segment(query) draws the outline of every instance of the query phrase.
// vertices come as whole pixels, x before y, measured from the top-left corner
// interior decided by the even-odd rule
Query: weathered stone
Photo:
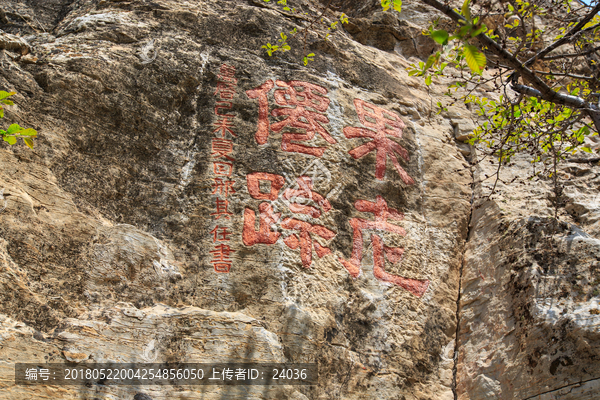
[[[559,172],[566,177],[564,223],[552,223],[551,188],[542,179],[510,189],[500,181],[492,200],[483,200],[493,184],[494,165],[477,163],[475,149],[464,143],[474,128],[471,111],[457,106],[438,116],[434,104],[443,97],[445,80],[428,88],[405,72],[410,56],[426,58],[435,47],[421,32],[434,18],[429,8],[407,3],[399,17],[380,12],[380,2],[338,2],[355,20],[327,42],[311,31],[307,35],[307,49],[318,56],[304,68],[300,42],[291,51],[269,57],[259,47],[285,32],[310,24],[283,11],[274,2],[182,1],[50,0],[30,3],[7,0],[0,28],[16,36],[25,34],[32,53],[26,57],[1,48],[0,89],[16,90],[14,107],[6,107],[6,118],[39,130],[34,153],[22,145],[1,148],[0,156],[0,393],[10,399],[44,398],[157,399],[452,399],[518,398],[554,393],[564,399],[597,393],[599,296],[597,192],[598,166],[569,163]],[[81,388],[14,384],[14,362],[69,362],[81,364],[103,362],[318,362],[320,384],[311,387],[211,386],[143,386],[93,385]],[[388,129],[398,135],[377,153],[368,149],[378,112],[387,114]],[[502,172],[503,183],[522,175],[528,164],[520,160]],[[290,134],[304,133],[309,119],[317,126],[308,139]],[[37,14],[46,33],[31,28]],[[397,150],[400,146],[409,154],[406,161]],[[301,6],[317,12],[310,1]]]

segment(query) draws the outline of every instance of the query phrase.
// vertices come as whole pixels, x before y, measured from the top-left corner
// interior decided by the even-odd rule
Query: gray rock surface
[[[16,90],[15,107],[7,107],[6,120],[39,129],[34,152],[21,145],[0,148],[0,355],[0,399],[60,398],[69,399],[431,399],[544,398],[592,398],[598,391],[598,286],[598,166],[571,162],[560,172],[569,180],[561,223],[552,223],[548,182],[509,189],[500,184],[501,195],[484,201],[493,165],[476,164],[476,149],[463,143],[473,125],[469,110],[460,107],[438,116],[433,108],[443,92],[445,80],[429,89],[404,70],[435,48],[420,33],[432,18],[431,9],[408,4],[400,17],[380,12],[376,3],[338,2],[354,21],[327,42],[310,31],[307,42],[316,59],[304,68],[298,40],[292,51],[268,57],[260,47],[280,34],[309,24],[264,1],[135,1],[99,0],[20,2],[9,0],[1,5],[0,43],[27,43],[28,55],[17,45],[0,46],[0,89]],[[26,386],[14,384],[14,362],[312,362],[320,364],[318,386],[148,386],[143,388],[96,385],[89,387]],[[388,156],[378,161],[374,148],[362,155],[351,152],[373,139],[363,136],[378,111],[387,121]],[[289,134],[306,133],[308,117],[316,124],[309,141]],[[507,178],[524,171],[521,165],[506,169]],[[314,3],[298,2],[303,10],[314,10]],[[261,98],[260,85],[273,85]],[[291,110],[301,111],[294,127]],[[362,106],[371,115],[361,121]]]

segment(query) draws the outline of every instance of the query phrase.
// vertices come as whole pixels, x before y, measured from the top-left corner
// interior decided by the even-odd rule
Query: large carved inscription
[[[325,95],[329,92],[321,86],[301,81],[292,81],[286,82],[269,80],[255,89],[245,91],[249,98],[258,99],[259,107],[259,117],[258,128],[255,136],[256,142],[260,145],[267,143],[270,131],[277,132],[283,131],[281,146],[282,150],[289,152],[295,152],[307,154],[318,157],[322,156],[326,149],[325,147],[317,147],[304,144],[314,139],[315,133],[319,133],[321,137],[331,144],[337,143],[325,128],[324,124],[329,124],[329,120],[325,114],[330,102]],[[269,120],[269,107],[267,94],[275,87],[273,95],[277,105],[282,106],[273,110],[270,115],[276,116],[286,116],[283,120],[270,125]],[[299,130],[304,130],[304,133],[293,132],[288,128],[295,128]]]
[[[281,213],[274,213],[270,203],[278,198],[280,190],[286,181],[282,176],[260,172],[247,175],[248,191],[253,198],[259,200],[267,200],[259,204],[259,223],[258,230],[255,230],[256,214],[251,208],[246,208],[244,214],[243,243],[247,246],[258,244],[274,245],[281,235],[277,228],[281,228],[297,232],[284,238],[285,245],[292,249],[300,249],[300,256],[304,268],[309,268],[312,263],[312,255],[313,247],[318,257],[323,257],[331,252],[329,248],[322,246],[317,242],[312,240],[311,235],[317,235],[328,241],[335,237],[335,232],[319,224],[314,224],[294,218],[281,218]],[[331,204],[319,194],[313,191],[312,180],[306,176],[302,176],[297,179],[298,185],[301,189],[293,189],[289,188],[284,191],[282,196],[292,213],[309,215],[316,219],[320,217],[321,213],[331,210]],[[262,193],[259,189],[259,182],[262,180],[270,183],[270,193]],[[315,200],[320,208],[303,204],[298,201],[303,198]]]
[[[314,257],[322,258],[333,252],[329,247],[337,233],[321,219],[334,209],[325,195],[315,190],[313,179],[306,175],[294,176],[294,185],[286,186],[286,178],[282,175],[260,171],[247,174],[245,184],[251,199],[243,211],[242,241],[244,246],[272,246],[281,239],[288,248],[297,250],[303,267],[311,268]],[[326,114],[330,103],[327,89],[311,82],[268,80],[259,86],[245,91],[246,95],[257,102],[258,121],[254,138],[257,146],[268,145],[272,133],[281,133],[281,150],[321,158],[328,149],[334,150],[338,142],[331,134],[330,121]],[[212,144],[214,171],[213,194],[217,195],[213,217],[216,224],[211,232],[214,246],[212,263],[216,272],[229,272],[231,268],[231,254],[235,251],[228,244],[233,233],[227,223],[232,215],[228,210],[228,193],[234,193],[234,182],[231,178],[235,160],[232,156],[235,138],[234,115],[226,112],[231,108],[236,82],[234,68],[223,64],[215,93],[218,97],[215,108],[215,137]],[[390,207],[380,194],[374,199],[356,199],[354,205],[357,211],[371,215],[371,218],[351,218],[347,221],[353,232],[351,259],[336,256],[336,260],[355,278],[360,277],[365,237],[370,240],[373,253],[373,276],[380,281],[399,286],[420,298],[427,290],[430,281],[408,278],[388,273],[385,269],[386,260],[392,264],[401,264],[404,248],[386,246],[380,232],[405,237],[405,229],[389,221],[402,221],[405,215]],[[375,178],[384,181],[388,159],[406,186],[416,183],[400,164],[400,159],[408,162],[409,152],[392,138],[401,139],[405,125],[396,113],[356,98],[353,105],[360,125],[343,127],[343,134],[352,149],[347,152],[353,159],[361,159],[370,153],[375,152]],[[270,96],[275,103],[271,109]]]

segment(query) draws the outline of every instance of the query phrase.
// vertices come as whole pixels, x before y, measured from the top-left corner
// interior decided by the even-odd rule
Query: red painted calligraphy
[[[210,233],[214,234],[213,243],[219,241],[230,241],[229,235],[233,234],[227,229],[229,228],[225,226],[221,226],[217,225]]]
[[[242,238],[245,245],[250,246],[257,244],[266,244],[270,245],[275,243],[281,235],[279,232],[273,231],[271,227],[279,221],[281,213],[274,213],[271,205],[266,202],[262,202],[259,206],[259,231],[255,230],[256,213],[250,208],[245,208],[244,215],[244,222]],[[277,199],[280,190],[283,186],[286,180],[281,176],[263,172],[256,172],[247,175],[247,185],[249,193],[254,199],[272,201]],[[269,192],[265,193],[260,191],[260,180],[270,185]]]
[[[376,230],[395,233],[405,237],[406,233],[404,229],[388,222],[388,219],[399,221],[403,219],[403,214],[391,208],[387,204],[381,196],[377,196],[376,202],[361,200],[355,201],[355,208],[359,211],[373,213],[375,217],[374,221],[357,218],[350,219],[350,224],[353,229],[353,246],[352,255],[349,261],[339,257],[339,260],[353,277],[358,277],[361,272],[361,265],[363,245],[363,230]],[[382,240],[377,234],[371,234],[373,250],[374,264],[373,274],[378,280],[395,284],[409,291],[417,297],[422,296],[428,288],[429,280],[421,280],[406,278],[390,274],[385,271],[385,256],[393,263],[399,262],[405,249],[399,248],[391,248],[384,245]]]
[[[213,171],[215,175],[224,176],[230,176],[232,173],[233,169],[233,165],[232,163],[213,161]]]
[[[220,194],[226,197],[228,197],[230,193],[236,193],[236,192],[233,187],[235,183],[235,181],[229,180],[224,180],[220,178],[214,178],[213,189],[212,195],[213,194]]]
[[[269,111],[268,94],[274,86],[273,82],[269,80],[257,88],[246,91],[248,97],[259,100],[259,117],[258,126],[255,138],[259,145],[266,144],[270,129],[274,132],[279,132],[286,128],[282,135],[281,149],[288,152],[296,152],[321,157],[326,149],[325,147],[308,146],[298,142],[307,142],[314,139],[315,133],[319,133],[328,143],[333,144],[338,143],[322,125],[330,122],[324,113],[328,108],[330,101],[325,95],[329,92],[322,86],[301,81],[276,81],[277,87],[274,93],[275,103],[282,107],[274,109],[271,113],[274,117],[285,116],[283,120],[270,125],[269,120]]]
[[[237,79],[235,78],[235,74],[236,70],[234,66],[228,66],[230,65],[223,64],[220,68],[220,73],[217,77],[217,79],[221,82],[229,82],[233,84],[233,85],[237,84]]]
[[[307,222],[298,220],[293,218],[285,218],[280,225],[285,229],[300,231],[299,237],[295,234],[292,235],[284,239],[284,243],[289,247],[295,250],[299,245],[300,249],[300,255],[302,262],[304,268],[309,268],[312,263],[312,253],[313,243],[310,234],[315,234],[327,240],[333,239],[336,235],[336,233],[321,225],[313,225]],[[319,257],[323,257],[331,252],[329,248],[320,246],[317,242],[314,242],[315,251]]]
[[[228,156],[233,152],[233,142],[227,139],[213,138],[212,141],[212,151],[211,156],[214,158],[219,158],[223,157],[231,161],[236,161],[232,157]]]
[[[265,201],[259,205],[259,227],[256,231],[256,214],[251,208],[246,208],[244,214],[243,242],[247,247],[256,244],[262,244],[273,245],[282,234],[273,229],[278,222],[283,229],[298,231],[298,234],[292,234],[284,239],[284,244],[293,249],[300,247],[300,254],[303,266],[308,269],[312,263],[312,250],[314,249],[318,257],[323,257],[331,252],[329,248],[322,246],[311,238],[311,234],[317,235],[326,240],[332,240],[337,234],[323,226],[303,221],[293,218],[285,218],[281,221],[281,213],[274,213],[271,204]],[[289,211],[310,215],[314,218],[320,218],[321,210],[317,207],[296,203],[300,199],[311,200],[322,208],[323,212],[331,211],[331,206],[325,198],[313,190],[313,181],[309,177],[303,176],[297,178],[299,189],[286,189],[282,197],[288,201]],[[275,201],[278,197],[279,193],[285,182],[283,176],[261,172],[257,172],[247,175],[248,190],[253,199]],[[270,185],[268,191],[261,191],[260,181]]]
[[[233,83],[219,82],[218,81],[214,95],[217,96],[222,99],[231,99],[234,97],[235,93],[235,86]]]
[[[306,176],[297,177],[297,183],[300,189],[299,190],[291,189],[286,189],[283,194],[283,198],[291,201],[289,205],[290,210],[295,213],[300,213],[309,215],[314,218],[319,218],[321,215],[319,208],[313,206],[296,203],[297,198],[302,198],[313,201],[321,207],[324,212],[331,210],[331,206],[328,200],[313,190],[313,184],[312,179]]]
[[[215,113],[217,116],[226,117],[232,117],[235,115],[231,114],[223,114],[218,110],[225,109],[231,109],[232,107],[232,102],[230,101],[217,101],[215,104]]]
[[[242,237],[243,243],[247,246],[252,246],[256,244],[264,244],[271,245],[275,243],[281,235],[281,233],[272,230],[272,228],[280,218],[281,213],[274,213],[271,204],[264,202],[259,205],[259,228],[257,232],[255,229],[256,214],[251,208],[245,208],[244,213],[244,221]]]
[[[217,198],[215,203],[216,205],[216,212],[209,214],[212,216],[216,219],[224,218],[229,220],[232,213],[228,211],[228,207],[229,203],[228,200],[224,199]]]
[[[212,132],[215,133],[220,132],[222,138],[224,138],[226,134],[231,134],[234,138],[238,136],[233,132],[232,128],[234,127],[233,120],[234,116],[228,115],[217,114],[217,121],[213,123],[213,126],[217,128]],[[220,108],[222,107],[217,107]]]
[[[254,198],[260,200],[276,200],[280,190],[285,183],[285,179],[281,176],[263,172],[258,172],[247,175],[247,184],[250,195]],[[270,188],[269,193],[264,193],[260,191],[259,181],[261,180],[270,183]]]
[[[208,252],[213,255],[213,259],[211,261],[216,272],[229,272],[232,264],[232,260],[230,258],[230,254],[236,251],[229,247],[231,246],[221,243],[215,245],[214,250]]]
[[[386,136],[391,136],[397,138],[401,138],[405,125],[397,114],[384,109],[356,98],[354,102],[359,119],[365,127],[345,127],[343,131],[346,138],[371,138],[372,140],[365,143],[354,149],[348,152],[353,158],[358,159],[375,150],[376,152],[376,178],[380,180],[384,178],[386,169],[387,157],[389,157],[404,183],[409,184],[414,184],[415,182],[399,164],[396,153],[406,161],[410,159],[407,150],[391,139]]]
[[[258,99],[259,103],[259,116],[257,132],[255,134],[255,140],[260,145],[266,144],[269,134],[269,105],[267,95],[270,92],[274,85],[273,80],[268,80],[260,86],[254,89],[245,91],[249,98],[254,99]]]
[[[222,99],[232,99],[235,94],[235,85],[237,84],[237,80],[235,77],[235,67],[232,66],[222,65],[220,69],[220,73],[217,77],[218,81],[214,95],[217,96],[217,95]]]
[[[227,244],[216,242],[229,242],[232,234],[228,227],[220,224],[227,224],[233,214],[228,209],[229,203],[227,199],[229,195],[236,192],[233,187],[236,181],[226,178],[221,178],[231,176],[233,172],[233,163],[235,159],[231,156],[234,151],[234,141],[225,138],[228,133],[233,138],[238,137],[234,132],[234,121],[235,115],[227,112],[233,105],[232,101],[235,95],[237,80],[235,76],[235,66],[221,65],[217,85],[214,94],[218,99],[215,104],[215,111],[216,121],[212,124],[216,129],[212,131],[221,137],[212,138],[211,146],[212,150],[214,180],[212,194],[217,196],[215,200],[215,212],[210,214],[216,220],[221,220],[210,232],[213,236],[214,250],[210,251],[213,257],[212,262],[215,272],[222,273],[228,273],[232,265],[232,260],[229,256],[236,251]]]

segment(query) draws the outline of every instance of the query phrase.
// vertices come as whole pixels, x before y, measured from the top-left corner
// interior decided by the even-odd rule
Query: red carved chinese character
[[[215,219],[219,219],[222,217],[229,220],[232,213],[228,211],[228,200],[225,199],[225,200],[218,198],[216,200],[216,212],[209,215],[215,216]]]
[[[232,173],[233,168],[233,164],[231,163],[217,161],[213,161],[213,171],[215,175],[224,176],[230,176]]]
[[[221,109],[226,109],[224,110],[231,109],[232,107],[232,102],[228,101],[217,101],[215,105],[215,113],[217,116],[230,117],[234,117],[234,115],[232,114],[223,114],[218,111]]]
[[[320,225],[313,224],[293,218],[285,218],[281,223],[282,228],[300,232],[289,236],[283,241],[287,246],[293,249],[300,247],[301,259],[304,267],[309,268],[312,262],[312,249],[314,248],[319,258],[331,253],[329,248],[321,246],[318,242],[313,242],[310,234],[315,234],[327,240],[334,238],[336,233]],[[279,239],[281,233],[271,229],[274,225],[280,221],[281,213],[274,213],[271,204],[263,201],[259,206],[259,228],[256,232],[256,212],[246,207],[244,214],[243,242],[247,247],[259,243],[272,245]],[[296,204],[295,200],[299,198],[311,200],[322,208],[324,213],[331,209],[330,203],[319,194],[313,191],[313,183],[309,177],[304,176],[297,178],[299,189],[287,189],[282,196],[290,202],[289,207],[292,212],[308,214],[316,218],[320,217],[321,211],[317,207],[300,204]],[[257,172],[247,175],[248,191],[254,199],[273,201],[277,199],[280,190],[286,182],[282,176],[261,172]],[[267,181],[270,186],[268,193],[260,190],[260,181]]]
[[[217,225],[210,233],[214,234],[213,242],[222,241],[230,241],[229,235],[233,234],[228,229],[228,227],[224,227]]]
[[[255,134],[255,139],[258,144],[262,145],[266,143],[269,135],[269,107],[267,93],[273,88],[274,84],[272,80],[268,80],[260,86],[254,89],[245,91],[249,98],[254,99],[258,99],[259,103],[259,115],[257,132]]]
[[[318,218],[321,216],[321,212],[317,207],[306,205],[295,203],[296,198],[303,198],[314,201],[317,204],[323,209],[323,212],[328,212],[331,208],[330,202],[318,193],[313,191],[313,184],[312,179],[306,176],[297,177],[297,182],[300,189],[286,189],[283,194],[283,198],[290,201],[289,208],[293,213],[301,213],[309,215],[314,218]]]
[[[212,133],[220,132],[222,139],[228,133],[234,137],[238,135],[233,132],[232,128],[234,128],[233,120],[234,116],[232,115],[223,115],[219,114],[217,117],[217,121],[213,123],[213,126],[217,128]]]
[[[211,155],[214,158],[218,158],[223,157],[231,161],[236,161],[231,157],[227,155],[233,153],[233,142],[227,139],[213,138],[212,141],[212,151]]]
[[[376,152],[376,178],[382,180],[385,175],[387,159],[388,155],[404,183],[409,184],[414,184],[414,181],[400,165],[396,156],[396,153],[402,157],[405,161],[409,160],[408,151],[394,141],[387,137],[387,135],[398,138],[402,138],[402,131],[406,126],[397,114],[383,109],[379,107],[356,98],[354,102],[357,113],[361,122],[366,128],[360,127],[347,127],[343,129],[344,135],[348,138],[369,138],[374,139],[348,152],[353,158],[358,159],[375,150]]]
[[[293,128],[296,132],[283,132],[281,149],[290,152],[297,152],[320,157],[327,148],[307,146],[296,142],[303,142],[313,140],[316,131],[329,143],[333,144],[337,143],[322,125],[330,123],[328,119],[323,113],[327,110],[330,100],[325,96],[328,92],[326,88],[306,82],[298,81],[285,82],[276,80],[278,87],[273,94],[277,104],[285,107],[275,109],[271,112],[273,116],[287,116],[283,120],[273,124],[271,128],[274,132],[280,132],[284,127]],[[255,137],[258,144],[266,144],[269,133],[269,122],[268,118],[269,110],[267,94],[274,87],[273,82],[269,80],[260,86],[246,92],[248,97],[259,100],[259,116],[258,127]],[[296,130],[304,130],[305,133],[300,133]]]
[[[329,124],[329,119],[321,113],[326,111],[329,105],[329,99],[323,96],[327,94],[327,89],[317,85],[299,81],[291,81],[287,82],[277,81],[277,85],[286,89],[276,89],[274,95],[277,105],[292,106],[296,108],[278,108],[272,111],[272,116],[287,116],[285,119],[272,125],[272,130],[277,133],[286,127],[302,129],[307,133],[295,133],[285,132],[282,136],[282,149],[286,151],[303,153],[321,157],[327,148],[321,147],[312,147],[293,142],[313,140],[316,131],[330,144],[337,143],[323,127],[320,123]]]
[[[210,251],[209,253],[213,254],[213,260],[210,260],[214,267],[215,272],[224,272],[226,273],[230,271],[231,265],[232,260],[230,258],[230,254],[236,252],[233,250],[227,244],[220,243],[214,246],[214,250]]]
[[[216,86],[216,89],[214,94],[215,96],[219,96],[219,98],[229,100],[233,99],[233,98],[235,94],[235,88],[233,83],[222,82],[218,82]]]
[[[237,79],[234,78],[235,72],[236,70],[234,66],[231,66],[224,64],[220,67],[220,74],[216,77],[220,80],[235,83],[233,84],[237,83]]]
[[[272,201],[277,199],[279,191],[285,183],[285,180],[282,176],[263,172],[256,172],[247,175],[247,184],[250,195],[254,198],[260,200],[268,200]],[[259,181],[268,181],[270,184],[270,189],[269,193],[265,193],[261,192],[259,182]]]
[[[219,178],[214,178],[213,189],[214,189],[212,193],[213,194],[220,194],[226,197],[228,197],[229,193],[236,193],[236,192],[233,187],[235,183],[235,181],[229,180],[224,181],[223,179]]]
[[[371,202],[364,200],[357,200],[354,207],[359,211],[373,213],[375,217],[374,221],[357,218],[350,219],[350,224],[353,229],[353,248],[352,255],[349,261],[339,257],[340,261],[352,276],[356,278],[360,275],[363,245],[363,231],[369,229],[390,232],[405,236],[406,233],[404,229],[396,225],[391,224],[387,222],[388,218],[394,220],[399,221],[403,219],[403,214],[393,209],[389,208],[386,202],[381,196],[377,196],[377,202]],[[419,280],[402,277],[390,274],[385,271],[385,260],[384,255],[393,263],[400,261],[402,255],[404,250],[400,248],[390,248],[384,245],[382,239],[377,235],[373,234],[371,237],[373,248],[374,266],[373,273],[377,279],[397,285],[409,291],[418,297],[422,296],[428,288],[429,280]]]
[[[271,204],[264,202],[259,205],[259,228],[257,232],[255,229],[256,213],[252,210],[248,208],[245,208],[244,213],[244,223],[242,236],[243,242],[246,246],[251,246],[255,244],[263,244],[272,245],[277,241],[281,234],[281,233],[271,230],[271,226],[275,224],[280,219],[281,213],[274,213]]]
[[[304,268],[309,268],[312,263],[312,253],[313,243],[310,234],[313,233],[327,240],[329,240],[335,237],[336,233],[320,225],[313,225],[309,223],[292,218],[285,218],[281,224],[282,228],[299,231],[299,236],[294,234],[284,239],[284,242],[289,248],[296,249],[299,245],[300,249],[300,255],[302,262]],[[314,242],[315,251],[320,258],[330,253],[331,252],[329,248],[320,246],[317,242]]]
[[[257,232],[255,229],[256,213],[247,207],[244,212],[244,224],[242,237],[245,245],[250,246],[258,243],[271,245],[277,241],[281,234],[271,230],[271,226],[275,224],[280,218],[281,213],[274,213],[271,204],[264,202],[259,205],[259,228]],[[285,183],[285,179],[279,175],[262,172],[256,172],[247,175],[247,185],[250,195],[254,198],[260,200],[268,200],[272,201],[277,199],[280,190]],[[260,191],[260,181],[267,181],[270,185],[269,192],[265,193]]]

